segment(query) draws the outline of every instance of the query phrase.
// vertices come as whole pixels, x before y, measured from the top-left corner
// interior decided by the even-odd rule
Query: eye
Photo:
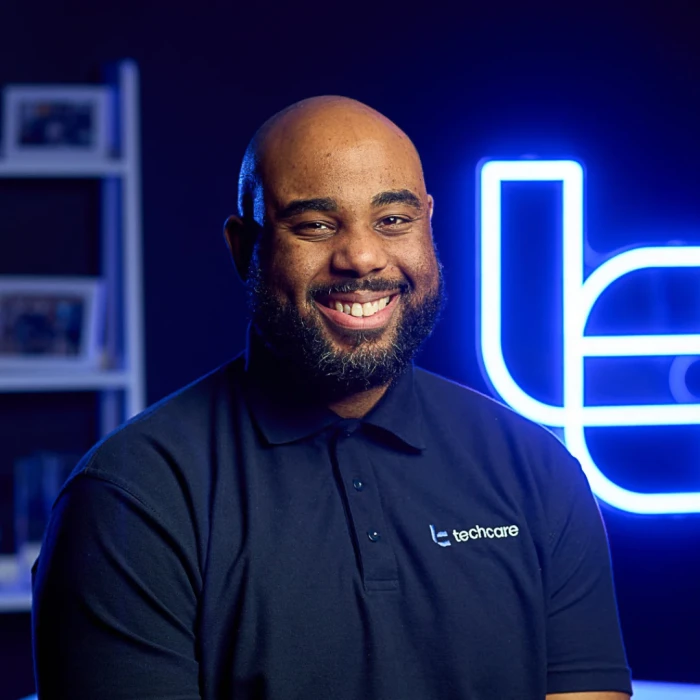
[[[334,229],[330,223],[321,221],[307,221],[301,223],[294,227],[295,232],[301,235],[306,235],[325,234],[330,232]]]
[[[412,220],[404,216],[392,215],[380,219],[379,224],[380,228],[390,232],[401,232],[409,228]]]
[[[329,226],[323,222],[314,221],[316,222],[306,222],[300,225],[300,228],[303,228],[315,230],[325,230]]]

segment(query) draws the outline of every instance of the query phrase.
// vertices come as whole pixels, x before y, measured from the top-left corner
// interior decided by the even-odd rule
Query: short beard
[[[368,279],[364,280],[349,279],[342,283],[309,290],[307,298],[310,306],[319,294],[344,293],[359,291],[401,291],[400,309],[401,314],[395,329],[393,342],[384,346],[379,345],[386,331],[382,329],[347,332],[354,349],[342,350],[334,347],[319,315],[304,318],[294,305],[282,301],[264,280],[256,246],[249,269],[246,284],[246,296],[254,327],[267,347],[307,384],[309,388],[328,398],[340,398],[389,384],[405,371],[424,342],[431,334],[439,318],[445,302],[444,282],[441,265],[435,252],[438,268],[438,288],[419,298],[405,280]]]

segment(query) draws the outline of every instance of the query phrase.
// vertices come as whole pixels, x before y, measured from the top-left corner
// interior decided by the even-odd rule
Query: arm
[[[200,699],[195,633],[198,575],[186,542],[174,534],[168,522],[124,487],[108,480],[82,475],[73,479],[56,502],[35,573],[32,621],[35,671],[40,700],[66,699],[77,700],[112,700],[123,699],[196,700]]]
[[[559,457],[556,476],[562,488],[551,495],[557,500],[550,505],[551,517],[548,564],[546,576],[547,613],[548,699],[577,700],[626,700],[632,690],[620,632],[607,539],[598,507],[580,466],[565,452],[563,458]]]

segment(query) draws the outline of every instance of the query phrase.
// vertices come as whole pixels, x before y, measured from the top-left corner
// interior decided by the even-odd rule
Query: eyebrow
[[[283,220],[311,211],[320,212],[333,212],[339,209],[338,203],[333,198],[311,198],[294,200],[277,211],[277,218]],[[372,198],[371,203],[374,208],[392,204],[403,203],[420,211],[423,207],[421,202],[417,195],[407,189],[390,190],[379,193]]]
[[[325,212],[337,211],[339,207],[336,201],[331,198],[313,198],[307,199],[294,200],[279,210],[278,209],[277,215],[279,219],[288,219],[300,214],[310,211]]]
[[[422,210],[422,203],[417,195],[407,189],[391,190],[382,192],[374,196],[371,203],[373,207],[378,207],[400,203],[408,205],[418,210]]]

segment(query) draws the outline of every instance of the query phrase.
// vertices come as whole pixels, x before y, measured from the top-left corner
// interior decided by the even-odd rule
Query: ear
[[[432,195],[428,195],[427,200],[428,198],[429,218],[431,221],[433,216],[434,210],[434,199]]]
[[[237,272],[241,281],[245,282],[256,239],[258,234],[257,224],[251,225],[238,216],[232,215],[226,221],[224,225],[224,236]]]

